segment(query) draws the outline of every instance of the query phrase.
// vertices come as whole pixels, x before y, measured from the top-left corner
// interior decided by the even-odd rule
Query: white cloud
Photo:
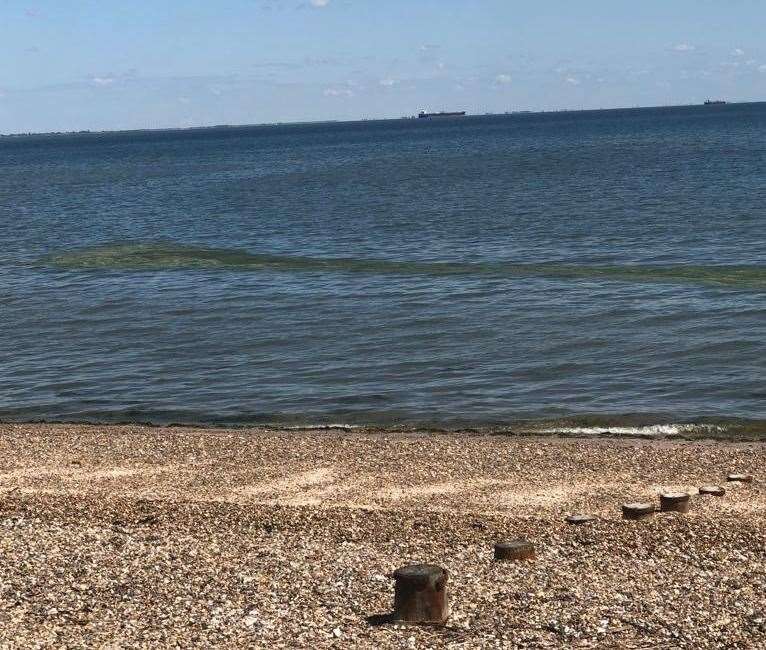
[[[111,71],[106,73],[98,74],[89,73],[87,76],[87,81],[96,86],[108,86],[120,82],[135,80],[137,76],[137,70],[134,68],[119,72]]]
[[[565,82],[571,85],[580,85],[580,80],[574,77],[569,77],[565,78]]]
[[[327,97],[352,97],[354,94],[352,90],[346,89],[327,88],[323,91],[323,95]]]
[[[330,2],[330,0],[309,0],[312,7],[321,8],[328,6]]]
[[[390,78],[386,78],[381,80],[379,82],[380,86],[391,87],[398,83],[398,81]]]
[[[695,50],[696,48],[695,46],[688,43],[679,43],[672,48],[678,52],[690,52]]]
[[[506,85],[511,83],[512,79],[510,75],[506,74],[498,74],[495,79],[495,83],[501,85]]]
[[[765,64],[758,66],[758,70],[761,72],[766,72],[766,64]]]
[[[745,55],[745,51],[743,49],[739,48],[735,48],[732,52],[732,55],[735,56],[743,56]]]

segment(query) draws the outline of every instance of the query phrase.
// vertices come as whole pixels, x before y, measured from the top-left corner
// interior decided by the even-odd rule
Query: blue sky
[[[0,0],[0,133],[61,130],[172,127],[304,120],[397,117],[421,110],[462,109],[474,112],[696,103],[710,97],[741,101],[766,99],[766,3],[761,0],[540,0],[531,3],[508,0],[137,0]]]

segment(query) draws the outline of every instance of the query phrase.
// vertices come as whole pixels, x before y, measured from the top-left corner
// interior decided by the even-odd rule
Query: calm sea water
[[[524,420],[615,427],[642,424],[766,420],[766,104],[240,128],[0,139],[0,419],[228,423],[511,424]]]

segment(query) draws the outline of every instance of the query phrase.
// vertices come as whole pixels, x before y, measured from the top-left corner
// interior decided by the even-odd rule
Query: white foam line
[[[287,430],[322,430],[333,429],[352,430],[362,428],[360,425],[338,424],[317,424],[315,425],[295,425],[289,426],[273,425],[277,428]]]
[[[539,433],[557,434],[600,435],[604,434],[653,436],[664,435],[675,435],[687,433],[714,432],[720,432],[724,430],[721,426],[709,425],[680,424],[662,424],[655,425],[632,427],[617,426],[613,427],[604,426],[600,427],[566,427],[543,429]]]

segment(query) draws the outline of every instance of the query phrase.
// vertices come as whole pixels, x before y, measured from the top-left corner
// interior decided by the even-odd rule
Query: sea
[[[415,427],[587,434],[700,435],[746,431],[766,437],[766,103],[730,105],[125,132],[0,137],[0,421],[226,425]]]

